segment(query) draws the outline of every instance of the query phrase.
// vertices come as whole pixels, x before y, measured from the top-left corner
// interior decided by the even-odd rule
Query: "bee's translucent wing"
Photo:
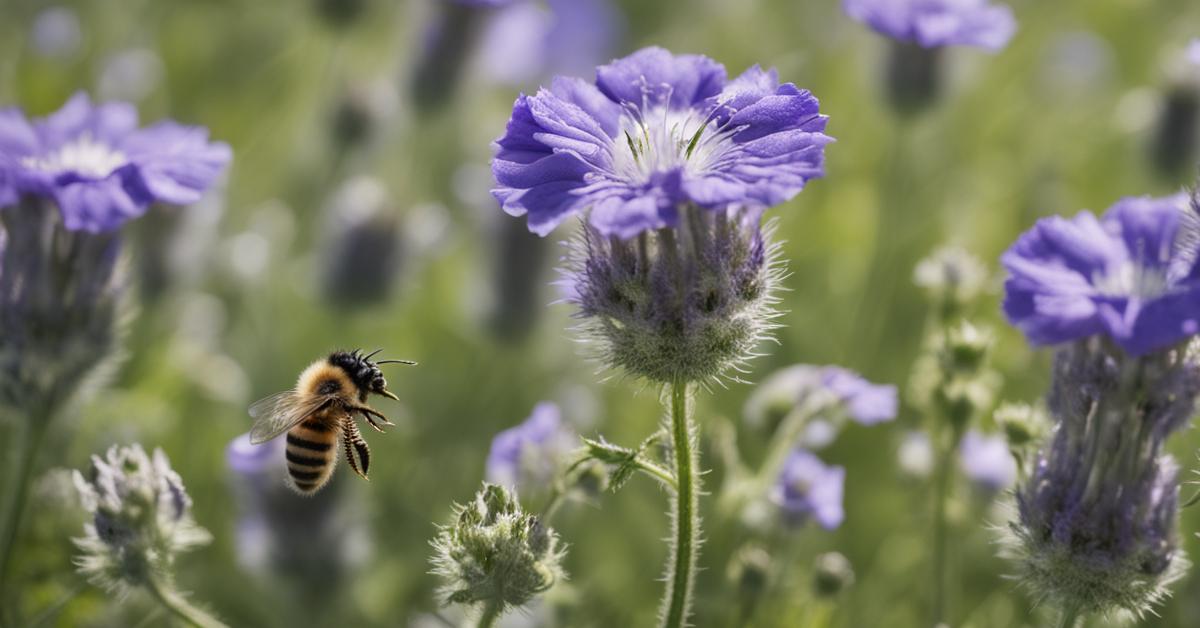
[[[319,396],[302,397],[293,390],[288,390],[264,398],[252,404],[249,409],[250,416],[255,420],[249,436],[251,444],[260,444],[275,438],[317,411],[328,401],[327,397]]]

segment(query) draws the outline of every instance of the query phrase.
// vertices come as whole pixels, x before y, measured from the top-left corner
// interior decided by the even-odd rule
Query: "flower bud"
[[[744,600],[752,601],[761,596],[767,589],[770,577],[771,558],[767,551],[758,545],[748,544],[738,549],[729,563],[726,574],[730,583]]]
[[[94,455],[87,475],[75,472],[75,481],[83,506],[92,516],[92,522],[85,525],[85,536],[73,540],[82,552],[76,561],[80,572],[96,585],[112,591],[123,591],[130,587],[145,586],[152,578],[169,580],[175,555],[211,541],[210,535],[193,521],[190,513],[191,501],[184,489],[181,479],[171,468],[166,455],[160,450],[155,450],[151,459],[139,444],[128,447],[111,447],[103,458]]]
[[[852,585],[856,579],[852,566],[849,561],[843,554],[836,552],[828,552],[818,556],[815,562],[813,573],[813,587],[815,595],[825,598],[834,597]]]
[[[957,246],[945,246],[936,250],[917,264],[914,271],[914,283],[925,292],[933,302],[941,304],[945,318],[949,317],[971,303],[980,296],[986,287],[988,272],[983,263],[965,249]]]
[[[328,240],[325,246],[322,289],[329,302],[343,308],[367,306],[383,302],[391,295],[400,266],[402,251],[399,221],[383,183],[373,178],[363,176],[351,179],[337,189],[327,208]]]
[[[560,564],[565,551],[559,546],[557,534],[534,516],[523,511],[515,495],[504,487],[485,483],[472,502],[457,506],[451,523],[442,527],[432,543],[435,550],[433,559],[434,573],[442,579],[441,596],[445,604],[463,604],[503,610],[528,604],[536,595],[544,592],[565,576]]]
[[[993,339],[991,332],[987,329],[978,327],[966,320],[948,330],[946,345],[944,351],[945,368],[952,373],[965,376],[972,376],[980,372],[986,361]]]
[[[1021,448],[1041,440],[1048,430],[1048,419],[1041,408],[1022,403],[1005,403],[994,412],[994,419],[1004,433],[1010,447],[1015,448]]]

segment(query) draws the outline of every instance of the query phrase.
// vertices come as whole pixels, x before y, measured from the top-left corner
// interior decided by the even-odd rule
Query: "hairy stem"
[[[1059,620],[1057,624],[1058,628],[1075,628],[1079,618],[1080,617],[1078,607],[1073,605],[1063,607]]]
[[[477,624],[477,628],[490,628],[500,616],[501,612],[501,605],[492,601],[485,606]]]
[[[147,583],[147,590],[155,600],[159,602],[164,609],[187,624],[199,628],[228,628],[225,624],[214,618],[202,610],[192,605],[172,587],[165,584],[157,577],[151,577]]]
[[[14,459],[17,460],[10,487],[12,497],[7,506],[3,530],[3,541],[0,545],[0,601],[6,607],[9,600],[10,578],[10,563],[17,544],[18,535],[28,496],[28,490],[39,451],[51,418],[50,411],[34,411],[27,417],[20,437],[13,440],[13,445],[16,449]]]
[[[680,628],[686,624],[690,610],[690,604],[695,572],[699,518],[697,503],[699,478],[697,454],[692,439],[692,428],[688,396],[687,382],[676,381],[671,388],[671,428],[677,489],[674,494],[672,513],[674,535],[669,550],[666,578],[667,585],[660,615],[662,628]]]
[[[934,592],[932,604],[933,626],[944,623],[946,612],[946,596],[948,527],[946,514],[954,452],[954,439],[947,443],[937,443],[942,449],[938,454],[935,481],[932,570]]]

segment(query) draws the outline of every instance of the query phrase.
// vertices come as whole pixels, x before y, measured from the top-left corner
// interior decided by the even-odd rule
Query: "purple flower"
[[[272,469],[279,470],[283,468],[281,462],[283,458],[284,439],[275,439],[259,445],[250,444],[249,434],[242,434],[229,443],[226,449],[227,464],[231,470],[242,476],[249,477],[255,477],[271,473]]]
[[[1189,43],[1186,55],[1187,60],[1193,65],[1200,67],[1200,38],[1193,38]]]
[[[1007,488],[1015,482],[1017,474],[1017,468],[1005,438],[993,435],[986,435],[971,429],[964,436],[959,445],[960,462],[965,473],[969,479],[991,491],[999,491]]]
[[[896,387],[891,385],[876,385],[869,382],[853,371],[839,367],[830,366],[822,368],[822,384],[842,401],[849,416],[854,420],[864,425],[872,425],[894,419],[897,413],[898,400]]]
[[[996,52],[1005,47],[1015,32],[1016,22],[1010,9],[1003,5],[990,5],[987,0],[843,0],[843,10],[852,18],[869,26],[878,32],[904,42],[913,42],[924,48],[933,48],[951,45],[961,45],[977,47]]]
[[[523,423],[498,433],[493,440],[486,463],[486,477],[488,482],[514,488],[540,490],[549,486],[565,455],[572,446],[573,438],[571,433],[563,424],[559,407],[551,402],[543,402],[536,405],[531,414]]]
[[[66,229],[99,232],[114,230],[128,220],[141,215],[151,203],[192,204],[211,186],[232,157],[228,145],[209,142],[207,130],[165,121],[143,129],[137,127],[137,110],[126,102],[93,105],[86,94],[77,93],[55,114],[30,122],[18,108],[0,109],[0,204],[11,205],[22,195],[52,199],[59,206]]]
[[[749,421],[760,424],[772,423],[807,401],[813,394],[827,393],[847,417],[863,425],[872,425],[894,419],[897,413],[898,402],[896,386],[872,384],[853,371],[840,367],[797,364],[775,372],[760,385],[747,401],[745,413]]]
[[[844,519],[843,502],[844,468],[839,466],[827,466],[811,453],[796,448],[788,457],[770,493],[770,500],[782,509],[786,520],[793,525],[802,524],[811,518],[824,528],[830,530],[837,528]]]
[[[823,134],[827,118],[819,114],[817,99],[790,83],[780,84],[775,73],[755,66],[730,82],[722,65],[700,55],[674,55],[660,48],[647,48],[598,69],[595,85],[579,79],[560,77],[533,96],[521,95],[517,100],[505,134],[499,139],[492,169],[499,186],[492,192],[508,214],[528,216],[529,229],[543,236],[568,217],[590,210],[590,225],[601,235],[627,239],[649,229],[678,226],[680,206],[691,205],[713,210],[737,207],[758,210],[791,199],[809,179],[823,175],[824,146],[833,139]]]
[[[494,8],[501,8],[512,4],[517,0],[447,0],[451,4],[456,4],[464,7],[485,9]]]
[[[1174,345],[1199,331],[1200,302],[1200,270],[1197,266],[1196,215],[1186,209],[1188,203],[1184,194],[1162,198],[1126,198],[1113,205],[1100,220],[1086,211],[1069,220],[1059,217],[1043,218],[1005,253],[1001,260],[1009,273],[1003,307],[1008,318],[1035,345],[1057,344],[1102,334],[1108,336],[1130,355],[1138,356]]]
[[[481,38],[476,62],[484,81],[514,85],[526,84],[553,73],[576,75],[589,71],[599,62],[610,57],[623,30],[623,20],[618,8],[609,0],[548,0],[549,11],[532,1],[517,2],[496,13],[489,22]]]

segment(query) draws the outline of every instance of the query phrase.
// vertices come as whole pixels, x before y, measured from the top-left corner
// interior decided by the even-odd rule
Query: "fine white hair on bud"
[[[94,584],[110,591],[122,594],[135,587],[171,585],[173,564],[178,554],[209,542],[211,535],[193,521],[190,511],[192,503],[178,474],[172,470],[166,455],[158,448],[149,456],[138,443],[131,446],[112,446],[103,457],[93,455],[91,468],[85,473],[75,472],[74,479],[82,504],[93,519],[84,526],[84,535],[73,540],[81,552],[75,561],[79,571]]]
[[[492,618],[510,609],[523,606],[566,577],[561,565],[565,552],[555,531],[545,525],[535,516],[523,511],[515,494],[505,487],[485,482],[472,501],[455,507],[451,523],[441,527],[433,542],[432,573],[443,579],[440,594],[444,604],[465,604]]]

